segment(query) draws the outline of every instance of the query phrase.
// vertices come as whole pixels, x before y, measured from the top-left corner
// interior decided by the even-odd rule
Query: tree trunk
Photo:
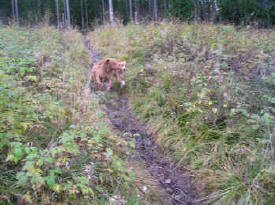
[[[217,1],[217,0],[214,1],[215,4],[216,14],[218,17],[219,22],[223,21],[222,20],[222,16],[220,14],[220,10],[219,5]]]
[[[174,4],[173,5],[173,1],[168,1],[168,9],[169,9],[173,8]]]
[[[113,9],[112,0],[109,0],[109,11],[110,23],[113,27],[114,23],[114,16]]]
[[[137,23],[138,25],[139,21],[138,17],[139,13],[138,2],[137,1],[139,0],[135,0],[134,3],[135,11],[134,16],[136,25]]]
[[[57,23],[57,27],[60,28],[60,19],[59,6],[59,0],[55,0],[56,4],[56,11]]]
[[[158,11],[157,0],[154,0],[154,21],[158,21]]]
[[[41,14],[41,0],[37,0],[37,4],[38,16],[38,20],[40,20],[42,15]]]
[[[200,22],[200,11],[201,7],[200,2],[199,2],[195,3],[194,17],[194,21]]]
[[[132,0],[129,0],[129,10],[130,20],[132,23],[133,19],[133,13]]]
[[[210,2],[206,2],[205,5],[206,3],[206,15],[207,13],[206,17],[208,23],[209,22],[211,21],[211,14],[212,10],[211,12],[211,6]]]
[[[84,14],[84,10],[83,5],[84,7],[83,2],[83,0],[80,0],[80,5],[81,19],[81,26],[83,31],[85,26]]]
[[[35,25],[36,25],[38,21],[37,16],[37,12],[36,1],[32,1],[32,7],[33,13],[33,17]]]
[[[86,23],[86,29],[88,29],[89,23],[88,9],[88,7],[87,0],[84,0],[85,6],[84,4],[85,9],[85,13]]]
[[[198,8],[197,3],[194,10],[194,12],[193,17],[194,15],[194,21],[197,21],[197,12]]]
[[[211,8],[212,6],[212,22],[215,23],[216,23],[217,11],[217,4],[216,0],[214,0],[212,3]]]
[[[15,11],[16,21],[18,22],[19,21],[19,17],[18,4],[18,0],[15,0],[14,4],[15,2]]]
[[[205,22],[206,18],[206,4],[205,0],[202,0],[202,18]]]
[[[66,20],[67,23],[66,24],[67,28],[70,28],[71,23],[70,20],[70,9],[69,0],[66,0],[66,14],[67,14],[66,18],[67,22]]]
[[[67,22],[66,17],[67,17],[66,10],[66,0],[63,0],[63,20],[62,18],[63,22],[63,26],[65,27]]]
[[[104,26],[105,22],[105,4],[104,0],[100,1],[102,2],[102,23]]]
[[[163,0],[164,12],[165,16],[167,16],[168,10],[168,4],[167,0]]]
[[[13,20],[15,20],[15,11],[14,0],[11,0],[11,2],[12,14]]]
[[[148,11],[150,19],[151,21],[153,17],[153,7],[152,0],[149,0],[148,3]]]

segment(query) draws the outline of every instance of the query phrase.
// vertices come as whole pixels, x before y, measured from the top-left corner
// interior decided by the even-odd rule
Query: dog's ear
[[[110,66],[111,61],[110,58],[105,59],[105,63],[104,61],[105,67],[105,71],[108,73],[112,72],[111,71],[111,64]]]
[[[109,64],[110,63],[110,59],[108,57],[105,61],[106,64]]]

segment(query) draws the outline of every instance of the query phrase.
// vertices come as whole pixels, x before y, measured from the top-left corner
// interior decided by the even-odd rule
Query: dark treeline
[[[50,24],[55,24],[59,26],[65,26],[76,25],[84,29],[90,26],[110,22],[111,24],[115,21],[120,21],[125,24],[131,21],[138,23],[152,20],[157,21],[169,18],[177,18],[181,20],[194,20],[200,22],[213,22],[232,23],[240,25],[252,24],[262,27],[267,27],[275,24],[275,0],[0,0],[0,22],[7,23],[12,20],[20,22],[22,24],[36,24],[47,18]]]

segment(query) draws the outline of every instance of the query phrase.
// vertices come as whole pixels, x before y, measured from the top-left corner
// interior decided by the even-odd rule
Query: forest
[[[175,18],[188,21],[193,20],[199,22],[228,23],[240,25],[246,25],[250,24],[261,27],[267,27],[275,24],[275,2],[272,0],[110,0],[23,0],[0,0],[0,18],[6,23],[10,18],[26,24],[34,25],[41,21],[46,14],[51,24],[67,26],[71,24],[76,25],[83,29],[90,27],[94,25],[99,25],[116,20],[120,21],[124,24],[131,21],[139,22],[158,21],[164,19],[171,19]]]
[[[0,0],[0,205],[110,205],[273,205],[275,200],[275,160],[274,156],[275,128],[275,0]],[[102,66],[111,61],[115,67],[109,74]],[[102,68],[106,76],[95,77],[97,68]]]

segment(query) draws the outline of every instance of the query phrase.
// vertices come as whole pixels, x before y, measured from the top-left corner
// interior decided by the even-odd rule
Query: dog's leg
[[[112,86],[112,79],[110,77],[108,84],[107,90],[110,90]]]
[[[102,85],[101,80],[99,75],[96,76],[97,87],[98,85],[98,90],[102,90]]]
[[[118,82],[120,82],[122,88],[125,84],[125,81],[123,80],[122,79],[119,73],[117,72],[116,71],[115,75]]]
[[[125,84],[125,81],[123,79],[121,83],[121,88],[123,88]]]

